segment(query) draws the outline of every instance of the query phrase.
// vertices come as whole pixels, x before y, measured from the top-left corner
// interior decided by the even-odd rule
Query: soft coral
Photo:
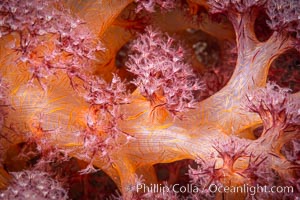
[[[140,93],[153,103],[155,104],[158,98],[160,103],[159,106],[163,106],[174,115],[189,109],[193,108],[196,101],[194,97],[193,92],[201,90],[204,88],[202,83],[197,79],[190,66],[184,63],[184,51],[182,47],[176,44],[173,38],[150,27],[148,27],[145,33],[141,35],[138,39],[134,41],[131,47],[132,53],[127,63],[128,69],[138,77],[133,82],[139,89]]]
[[[299,113],[300,105],[297,100],[294,100],[290,94],[290,89],[286,88],[280,88],[276,83],[269,82],[265,88],[255,89],[257,90],[252,91],[247,94],[246,105],[249,111],[255,112],[259,114],[263,121],[264,126],[265,130],[276,127],[278,127],[283,130],[290,124],[299,124]]]

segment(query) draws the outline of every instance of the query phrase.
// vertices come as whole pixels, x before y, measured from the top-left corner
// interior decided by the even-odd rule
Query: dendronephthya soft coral
[[[58,169],[76,158],[80,180],[87,175],[103,170],[118,187],[120,194],[109,197],[120,199],[235,199],[300,199],[299,166],[300,93],[289,88],[280,87],[280,83],[268,82],[268,70],[277,58],[292,49],[300,51],[300,3],[296,0],[207,0],[101,0],[76,1],[38,0],[2,0],[0,4],[0,57],[1,61],[0,98],[0,151],[1,155],[0,186],[3,190],[0,194],[2,199],[42,198],[46,199],[67,198],[66,189],[72,178],[68,171],[63,172]],[[185,159],[196,160],[187,170],[192,190],[188,192],[176,189],[174,181],[161,183],[155,170],[154,164],[176,162]],[[225,191],[224,188],[237,188],[244,186],[251,187],[262,186],[266,191]],[[100,192],[91,198],[86,185],[83,199],[108,198]],[[169,191],[148,191],[154,185]],[[300,82],[294,69],[293,75],[296,86]],[[234,70],[230,61],[231,56],[236,58]],[[205,60],[216,59],[212,67]],[[69,198],[76,199],[70,187]],[[228,51],[226,44],[231,44],[233,52]],[[214,79],[205,72],[211,72],[215,75]],[[273,192],[274,187],[283,189]],[[224,190],[215,190],[211,185]],[[179,173],[174,164],[172,169]]]

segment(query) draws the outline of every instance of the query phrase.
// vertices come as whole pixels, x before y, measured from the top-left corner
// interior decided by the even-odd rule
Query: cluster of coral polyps
[[[100,0],[0,0],[0,156],[0,199],[195,199],[300,199],[300,193],[300,92],[300,61],[298,52],[300,48],[300,4],[297,0]],[[250,190],[233,191],[238,187]]]

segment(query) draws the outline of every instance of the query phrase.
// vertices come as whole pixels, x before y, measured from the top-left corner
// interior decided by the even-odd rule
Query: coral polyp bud
[[[131,72],[137,76],[133,83],[138,87],[142,95],[151,101],[155,101],[158,97],[160,103],[170,112],[174,115],[192,108],[194,103],[197,103],[192,92],[204,90],[204,86],[196,77],[189,65],[185,64],[182,49],[174,40],[167,35],[151,27],[147,27],[146,32],[134,41],[131,46],[132,51],[127,66]]]
[[[41,171],[29,170],[25,170],[20,172],[12,172],[13,179],[10,186],[4,191],[0,193],[0,199],[27,199],[34,198],[43,200],[50,199],[62,199],[60,200],[68,199],[67,191],[64,189],[62,187],[57,181],[50,177],[50,175],[46,173]]]
[[[266,88],[257,89],[248,93],[245,100],[244,107],[248,110],[252,112],[258,113],[263,121],[264,127],[266,130],[272,127],[277,127],[281,129],[285,129],[288,125],[293,124],[297,124],[299,117],[298,112],[300,105],[298,101],[293,99],[290,93],[290,90],[286,88],[282,88],[276,84],[271,82],[266,85]]]

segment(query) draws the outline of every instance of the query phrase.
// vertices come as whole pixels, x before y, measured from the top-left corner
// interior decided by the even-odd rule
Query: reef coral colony
[[[300,193],[300,92],[300,4],[298,0],[90,0],[83,1],[68,0],[0,0],[0,199],[175,199],[300,199]],[[245,188],[237,193],[232,188]],[[265,189],[252,191],[256,187]]]

